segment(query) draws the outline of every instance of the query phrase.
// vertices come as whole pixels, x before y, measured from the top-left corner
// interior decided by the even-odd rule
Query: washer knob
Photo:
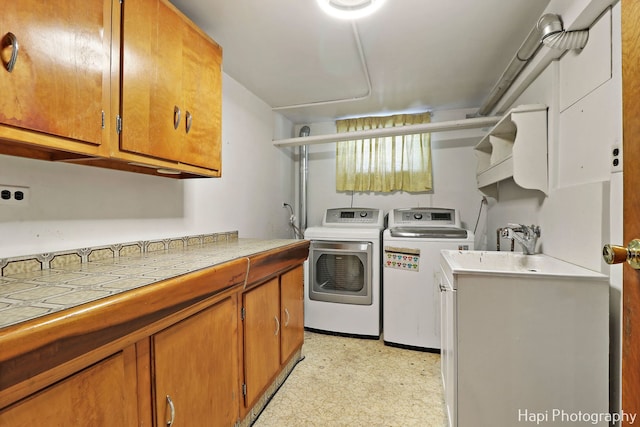
[[[419,220],[423,218],[423,215],[420,213],[415,213],[414,215],[414,219]]]
[[[360,215],[361,218],[367,217],[368,213],[365,211],[361,211],[359,215]]]

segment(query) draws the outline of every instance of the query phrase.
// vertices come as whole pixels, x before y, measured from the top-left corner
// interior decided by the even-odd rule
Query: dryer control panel
[[[365,227],[372,228],[383,228],[384,220],[384,216],[381,209],[369,208],[335,208],[331,209],[327,209],[324,216],[322,226],[338,226]]]

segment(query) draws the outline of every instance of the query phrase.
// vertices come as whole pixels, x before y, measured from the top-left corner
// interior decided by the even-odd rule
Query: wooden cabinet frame
[[[137,390],[137,408],[130,410],[137,415],[138,425],[153,426],[153,397],[150,391],[153,387],[153,335],[230,298],[237,301],[237,364],[232,369],[237,369],[238,421],[246,417],[250,410],[241,403],[241,368],[243,361],[241,344],[243,336],[239,318],[242,293],[247,289],[254,288],[271,279],[278,281],[281,274],[296,268],[302,269],[302,264],[308,254],[309,241],[301,241],[245,258],[240,258],[192,273],[136,289],[75,308],[0,329],[0,425],[4,410],[60,381],[73,377],[88,367],[121,352],[125,351],[129,375],[135,377],[135,383],[131,386]]]
[[[80,20],[70,11],[67,20],[82,32],[82,37],[65,36],[64,40],[84,40],[88,34],[101,35],[104,52],[95,52],[87,46],[83,55],[69,46],[67,50],[75,68],[69,78],[60,78],[59,74],[66,72],[64,67],[55,67],[59,58],[52,57],[66,51],[60,45],[45,51],[38,58],[40,40],[21,42],[19,58],[12,74],[0,66],[0,90],[24,94],[43,86],[37,93],[20,96],[17,109],[12,108],[13,95],[4,96],[5,106],[0,101],[0,154],[52,161],[59,161],[175,178],[221,177],[221,108],[222,48],[167,0],[137,0],[131,3],[107,0],[94,0],[91,11],[104,19],[99,33],[94,22],[82,29],[83,19],[89,19],[87,12]],[[157,3],[175,17],[171,31],[183,33],[190,39],[180,64],[168,74],[175,73],[175,81],[185,81],[185,92],[180,104],[193,115],[193,127],[180,144],[170,140],[170,151],[157,142],[166,140],[154,133],[157,127],[153,122],[146,123],[122,113],[124,109],[135,112],[155,99],[148,94],[136,92],[133,106],[129,97],[124,100],[122,87],[125,81],[122,60],[129,40],[124,32],[124,8]],[[10,20],[18,21],[11,11],[27,20],[43,7],[40,3],[30,0],[16,3],[6,14]],[[182,75],[195,73],[202,68],[211,71],[207,83],[212,86],[205,91],[197,85],[203,84],[201,79],[195,80]],[[18,24],[24,33],[50,30],[41,20],[31,19],[27,24]],[[90,67],[102,66],[102,81],[98,86],[93,83],[99,73]],[[158,82],[160,90],[174,87],[165,79]],[[193,92],[205,93],[211,96],[194,100]],[[152,62],[159,61],[151,50],[145,58]],[[74,90],[59,89],[60,82],[71,85]],[[58,79],[47,85],[47,75],[55,75]],[[70,97],[73,111],[59,111],[70,102]],[[70,117],[82,117],[91,114],[90,119],[73,121]],[[86,66],[88,77],[82,81],[82,66]],[[54,33],[40,37],[46,40],[58,35]],[[58,127],[67,122],[70,130]],[[4,28],[0,38],[12,29]],[[167,45],[165,52],[174,51]],[[38,15],[47,18],[46,11]],[[48,26],[57,29],[61,24]],[[193,55],[194,48],[200,55]],[[3,58],[9,54],[3,50]],[[85,59],[93,56],[100,59]],[[208,54],[203,60],[205,50]]]
[[[290,361],[301,348],[304,340],[303,265],[298,265],[266,281],[248,287],[242,294],[239,314],[243,324],[238,328],[242,335],[240,356],[241,354],[242,389],[244,397],[244,406],[241,410],[241,418],[247,415],[250,409],[255,406]]]

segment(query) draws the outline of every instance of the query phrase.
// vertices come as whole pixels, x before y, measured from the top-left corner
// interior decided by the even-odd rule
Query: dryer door
[[[369,242],[312,241],[311,240],[309,256],[310,276],[309,296],[311,300],[360,305],[372,305],[372,260],[373,244]]]

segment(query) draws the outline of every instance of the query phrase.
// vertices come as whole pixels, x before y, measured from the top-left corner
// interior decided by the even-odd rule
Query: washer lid
[[[397,227],[389,229],[391,237],[417,238],[430,239],[428,238],[437,239],[466,239],[468,236],[468,231],[464,229],[447,227],[429,227],[423,228],[409,227],[411,228],[403,227]]]

